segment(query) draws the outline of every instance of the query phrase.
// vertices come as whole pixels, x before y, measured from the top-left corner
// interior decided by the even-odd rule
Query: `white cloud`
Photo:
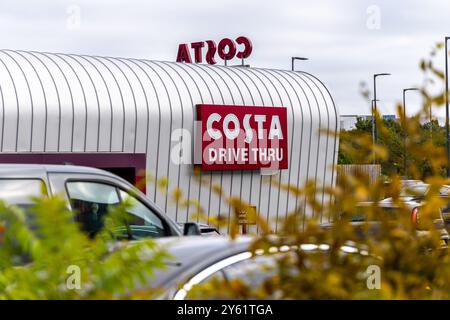
[[[419,59],[428,54],[430,47],[450,30],[450,21],[447,16],[450,11],[450,1],[380,1],[357,0],[339,1],[281,0],[277,1],[237,0],[204,1],[200,0],[141,1],[137,0],[78,0],[49,1],[2,0],[0,4],[0,36],[3,48],[119,56],[125,56],[174,61],[178,43],[210,39],[219,40],[223,37],[249,36],[254,44],[254,53],[248,61],[252,66],[280,68],[286,69],[290,67],[290,56],[299,55],[310,57],[310,61],[300,62],[298,67],[316,74],[326,83],[338,103],[342,113],[369,113],[369,107],[358,93],[359,81],[367,81],[371,87],[373,72],[391,72],[394,76],[380,80],[379,87],[380,109],[387,113],[392,113],[396,102],[400,101],[402,88],[422,83],[422,76],[418,68]],[[380,30],[369,30],[366,25],[367,17],[366,9],[372,4],[380,8]],[[80,9],[80,27],[74,30],[67,28],[67,7],[77,5]],[[420,100],[412,94],[407,97],[411,112],[419,105]]]

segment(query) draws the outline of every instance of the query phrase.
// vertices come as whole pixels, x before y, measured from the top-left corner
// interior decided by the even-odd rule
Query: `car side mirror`
[[[193,222],[188,222],[184,224],[183,235],[187,236],[194,235],[201,235],[201,231],[199,226],[197,223]]]

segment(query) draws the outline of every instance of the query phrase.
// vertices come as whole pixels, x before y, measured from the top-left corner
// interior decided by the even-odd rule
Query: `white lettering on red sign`
[[[266,168],[275,169],[287,169],[288,165],[287,157],[288,153],[287,146],[287,119],[286,108],[282,107],[231,106],[219,105],[197,105],[197,116],[201,124],[201,139],[202,169],[209,170],[246,170]]]

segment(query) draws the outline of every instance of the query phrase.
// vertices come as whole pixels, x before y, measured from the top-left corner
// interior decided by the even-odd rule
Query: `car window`
[[[445,213],[446,214],[450,213],[450,200],[447,200],[443,207],[441,209],[442,213]]]
[[[103,227],[104,217],[108,212],[110,206],[114,206],[120,203],[119,195],[116,188],[110,185],[94,182],[68,182],[66,186],[71,205],[75,215],[75,220],[80,223],[81,229],[90,235],[93,236],[99,232]]]
[[[349,217],[351,222],[377,221],[380,221],[381,219],[396,220],[398,219],[403,209],[396,207],[381,207],[377,208],[378,210],[377,214],[370,214],[370,208],[362,206],[360,207],[356,207],[354,212],[350,214],[345,214],[340,217],[345,218]]]
[[[130,206],[127,210],[129,214],[130,214],[136,217],[136,226],[133,231],[133,235],[137,238],[148,237],[163,237],[168,233],[162,220],[149,208],[139,200],[137,198],[122,190],[119,190],[120,198],[121,196],[122,201],[126,201]]]
[[[116,235],[119,239],[124,239],[135,240],[148,237],[157,238],[169,235],[168,229],[161,219],[148,207],[135,197],[122,190],[108,184],[98,182],[76,181],[71,181],[67,183],[67,190],[70,201],[75,213],[75,220],[80,223],[81,229],[93,237],[103,228],[105,216],[111,208],[125,201],[131,206],[127,208],[127,216],[122,227],[117,227],[114,231]]]
[[[67,186],[70,197],[72,199],[80,200],[86,202],[92,202],[104,204],[115,204],[119,203],[119,198],[115,187],[105,184],[94,182],[68,182]]]
[[[0,199],[10,205],[15,205],[25,209],[28,209],[33,206],[33,197],[38,197],[42,196],[43,188],[44,184],[42,180],[36,179],[0,179]]]
[[[450,186],[442,186],[440,190],[440,195],[443,196],[449,196],[450,194]]]
[[[400,196],[403,197],[424,197],[429,188],[429,184],[419,184],[415,185],[407,186],[401,189]]]

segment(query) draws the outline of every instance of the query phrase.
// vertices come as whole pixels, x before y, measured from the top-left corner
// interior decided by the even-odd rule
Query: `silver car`
[[[42,196],[42,192],[46,192],[50,195],[58,195],[66,199],[68,209],[74,212],[74,219],[79,223],[82,230],[93,237],[103,226],[103,218],[111,207],[115,206],[126,200],[132,204],[128,211],[132,218],[132,225],[128,228],[118,231],[118,236],[126,237],[131,240],[135,240],[146,237],[156,238],[174,236],[180,236],[184,234],[195,235],[201,235],[200,226],[196,223],[185,223],[182,229],[159,208],[141,192],[125,180],[113,174],[99,169],[67,165],[22,165],[0,164],[0,199],[10,205],[15,205],[27,209],[33,206],[32,198]]]

